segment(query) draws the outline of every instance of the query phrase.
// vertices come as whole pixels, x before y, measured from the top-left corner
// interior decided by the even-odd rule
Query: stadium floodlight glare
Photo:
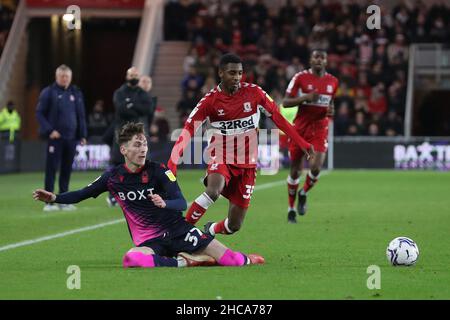
[[[75,18],[75,16],[73,14],[67,13],[63,15],[62,19],[67,22],[70,22],[74,20]]]

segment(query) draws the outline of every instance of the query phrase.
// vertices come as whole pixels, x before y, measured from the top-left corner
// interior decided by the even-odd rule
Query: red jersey
[[[292,98],[301,96],[316,91],[319,95],[317,102],[305,102],[299,106],[297,114],[294,123],[298,121],[307,122],[322,120],[326,119],[327,108],[331,105],[333,99],[339,86],[339,83],[337,78],[327,72],[321,77],[314,74],[311,69],[310,69],[297,73],[291,80],[286,91],[286,95]]]
[[[248,141],[257,137],[257,129],[261,112],[272,119],[275,124],[284,132],[290,136],[301,148],[308,149],[310,146],[281,115],[276,104],[268,94],[257,85],[243,82],[234,94],[230,95],[225,92],[218,86],[204,96],[190,114],[186,122],[182,133],[173,148],[169,163],[169,167],[175,171],[178,160],[194,133],[205,121],[209,120],[212,132],[209,148],[215,148],[216,153],[211,152],[212,155],[217,157],[217,151],[228,158],[230,152],[225,150],[227,145],[234,144],[233,159],[226,158],[222,163],[228,164],[243,168],[255,168],[257,161],[257,141]],[[218,150],[218,144],[224,150]]]

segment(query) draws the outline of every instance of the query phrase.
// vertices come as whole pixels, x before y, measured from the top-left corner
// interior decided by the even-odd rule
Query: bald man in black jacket
[[[139,122],[144,117],[148,117],[152,112],[152,102],[150,96],[142,88],[138,86],[140,75],[136,67],[132,67],[127,70],[126,81],[121,87],[114,92],[113,101],[115,108],[115,132],[127,122]],[[117,143],[113,141],[112,163],[115,165],[123,163],[123,156],[120,154]],[[145,133],[148,134],[148,125],[145,129]]]
[[[116,166],[123,163],[123,157],[120,152],[119,147],[115,138],[117,132],[122,126],[128,122],[140,122],[144,118],[148,118],[153,111],[152,101],[150,95],[139,86],[138,86],[140,75],[136,67],[132,67],[127,70],[126,77],[126,82],[114,92],[113,101],[115,107],[114,132],[114,138],[112,143],[111,160],[111,165]],[[111,195],[107,198],[109,206],[116,206],[115,200]],[[145,125],[145,134],[148,135],[148,124]]]

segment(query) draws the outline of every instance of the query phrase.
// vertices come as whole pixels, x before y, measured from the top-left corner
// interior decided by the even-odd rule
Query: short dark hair
[[[227,53],[222,56],[219,63],[219,68],[222,69],[224,68],[226,64],[231,63],[237,63],[235,64],[241,63],[242,65],[242,61],[240,57],[235,54],[231,53]]]
[[[119,131],[117,139],[119,146],[130,141],[133,137],[134,136],[140,134],[144,134],[144,124],[140,122],[139,123],[129,122],[127,123],[121,127],[120,131]]]

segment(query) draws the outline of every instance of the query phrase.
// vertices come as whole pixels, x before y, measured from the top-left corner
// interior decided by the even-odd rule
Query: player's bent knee
[[[230,230],[233,234],[234,233],[240,230],[242,225],[242,223],[240,222],[234,223],[228,222],[228,226],[229,232]]]
[[[154,258],[152,254],[146,254],[142,252],[137,251],[133,251],[131,252],[129,251],[124,255],[123,260],[123,267],[125,268],[136,267],[143,267],[150,268],[155,267],[155,265]]]
[[[310,172],[311,170],[311,172],[314,176],[318,176],[320,173],[320,167],[314,167],[312,168],[311,168]]]
[[[154,259],[153,256],[154,252],[151,248],[147,247],[133,247],[124,255],[123,260],[123,268],[138,267],[155,267]]]
[[[296,166],[297,165],[291,165],[290,173],[289,173],[291,178],[294,180],[298,179],[300,177],[301,173],[301,169],[300,165]]]
[[[298,179],[300,177],[299,170],[291,170],[290,173],[290,177],[294,180]]]

